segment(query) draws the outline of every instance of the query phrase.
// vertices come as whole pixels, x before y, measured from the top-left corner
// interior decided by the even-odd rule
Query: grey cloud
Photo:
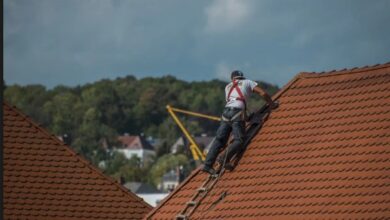
[[[369,1],[348,0],[314,1],[305,0],[293,1],[244,1],[248,10],[235,13],[234,8],[227,9],[223,2],[228,2],[232,5],[237,4],[236,0],[222,1],[196,1],[186,2],[179,0],[160,1],[94,0],[4,0],[4,51],[5,79],[7,83],[41,83],[50,87],[60,84],[72,85],[131,74],[138,76],[158,76],[169,73],[186,80],[206,80],[216,77],[223,77],[223,71],[230,69],[241,69],[251,77],[282,85],[300,71],[319,71],[387,62],[390,60],[390,29],[386,28],[390,19],[390,2],[385,0]],[[219,29],[217,25],[225,20],[234,24]],[[210,26],[210,8],[218,13]],[[225,18],[230,16],[240,21],[235,22]]]

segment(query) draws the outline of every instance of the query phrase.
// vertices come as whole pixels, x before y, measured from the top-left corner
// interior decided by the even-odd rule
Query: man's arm
[[[273,108],[275,107],[275,103],[272,100],[269,94],[261,88],[259,86],[255,86],[253,90],[256,93],[263,97],[270,107]]]

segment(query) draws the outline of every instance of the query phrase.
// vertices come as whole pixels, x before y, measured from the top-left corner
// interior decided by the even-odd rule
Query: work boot
[[[225,169],[229,171],[232,171],[234,169],[234,165],[232,163],[228,162],[226,162],[224,166]]]
[[[211,175],[215,175],[216,173],[216,171],[211,167],[204,165],[202,169],[202,171],[207,173]]]
[[[226,161],[224,165],[224,159],[226,159],[222,156],[218,157],[217,161],[219,164],[219,168],[220,166],[219,171],[222,167],[223,166],[226,170],[231,171],[234,169],[234,165],[231,162],[227,161]]]
[[[270,107],[271,109],[275,109],[279,107],[279,101],[277,100],[275,101],[274,101],[272,105]]]

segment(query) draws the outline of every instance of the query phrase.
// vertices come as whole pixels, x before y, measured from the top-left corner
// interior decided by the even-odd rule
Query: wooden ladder
[[[210,192],[219,179],[223,174],[226,171],[222,164],[217,175],[209,175],[202,185],[197,189],[195,193],[190,200],[186,204],[183,210],[176,216],[175,220],[189,220],[189,218],[197,208],[200,204],[203,199],[207,196],[208,192]],[[246,128],[246,136],[244,144],[245,148],[249,143],[254,136],[262,126],[263,122],[268,118],[269,112],[267,112],[265,108],[262,108],[251,117],[249,125]],[[241,152],[240,155],[235,155],[235,157],[241,157],[243,152]],[[221,154],[225,153],[224,150]]]
[[[210,174],[200,187],[197,189],[195,193],[190,200],[186,204],[183,210],[176,216],[176,220],[188,220],[189,218],[196,209],[200,204],[203,199],[204,199],[214,186],[217,182],[218,180],[223,174],[225,170],[222,166],[218,174],[210,175],[212,174]]]

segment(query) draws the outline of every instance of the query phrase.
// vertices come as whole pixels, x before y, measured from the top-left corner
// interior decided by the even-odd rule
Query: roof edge
[[[276,100],[286,91],[295,83],[300,79],[302,78],[302,75],[306,74],[303,72],[301,72],[297,74],[286,84],[275,94],[272,96],[272,100]]]
[[[350,74],[368,71],[386,68],[390,68],[390,62],[386,62],[388,63],[381,64],[371,65],[373,66],[356,67],[349,69],[334,70],[326,72],[300,72],[297,74],[275,94],[272,97],[273,100],[276,100],[287,90],[295,83],[300,79],[311,78],[326,77],[330,76],[346,74]]]
[[[390,62],[389,62],[382,64],[368,65],[361,67],[356,67],[348,69],[346,68],[340,70],[336,70],[319,72],[302,72],[298,74],[300,78],[307,78],[324,77],[338,75],[346,74],[350,74],[369,71],[380,69],[389,68],[390,66]]]
[[[3,104],[12,109],[19,114],[27,121],[33,125],[35,127],[55,141],[62,147],[76,157],[89,168],[95,171],[97,174],[111,182],[126,194],[130,196],[140,202],[144,204],[147,208],[151,208],[152,209],[153,207],[144,201],[144,200],[133,193],[130,193],[127,189],[112,178],[106,175],[101,171],[92,165],[91,162],[86,159],[76,152],[70,147],[64,143],[59,140],[56,136],[52,134],[44,128],[43,128],[38,124],[32,120],[29,116],[20,111],[16,106],[13,106],[9,104],[5,101],[3,99]]]

